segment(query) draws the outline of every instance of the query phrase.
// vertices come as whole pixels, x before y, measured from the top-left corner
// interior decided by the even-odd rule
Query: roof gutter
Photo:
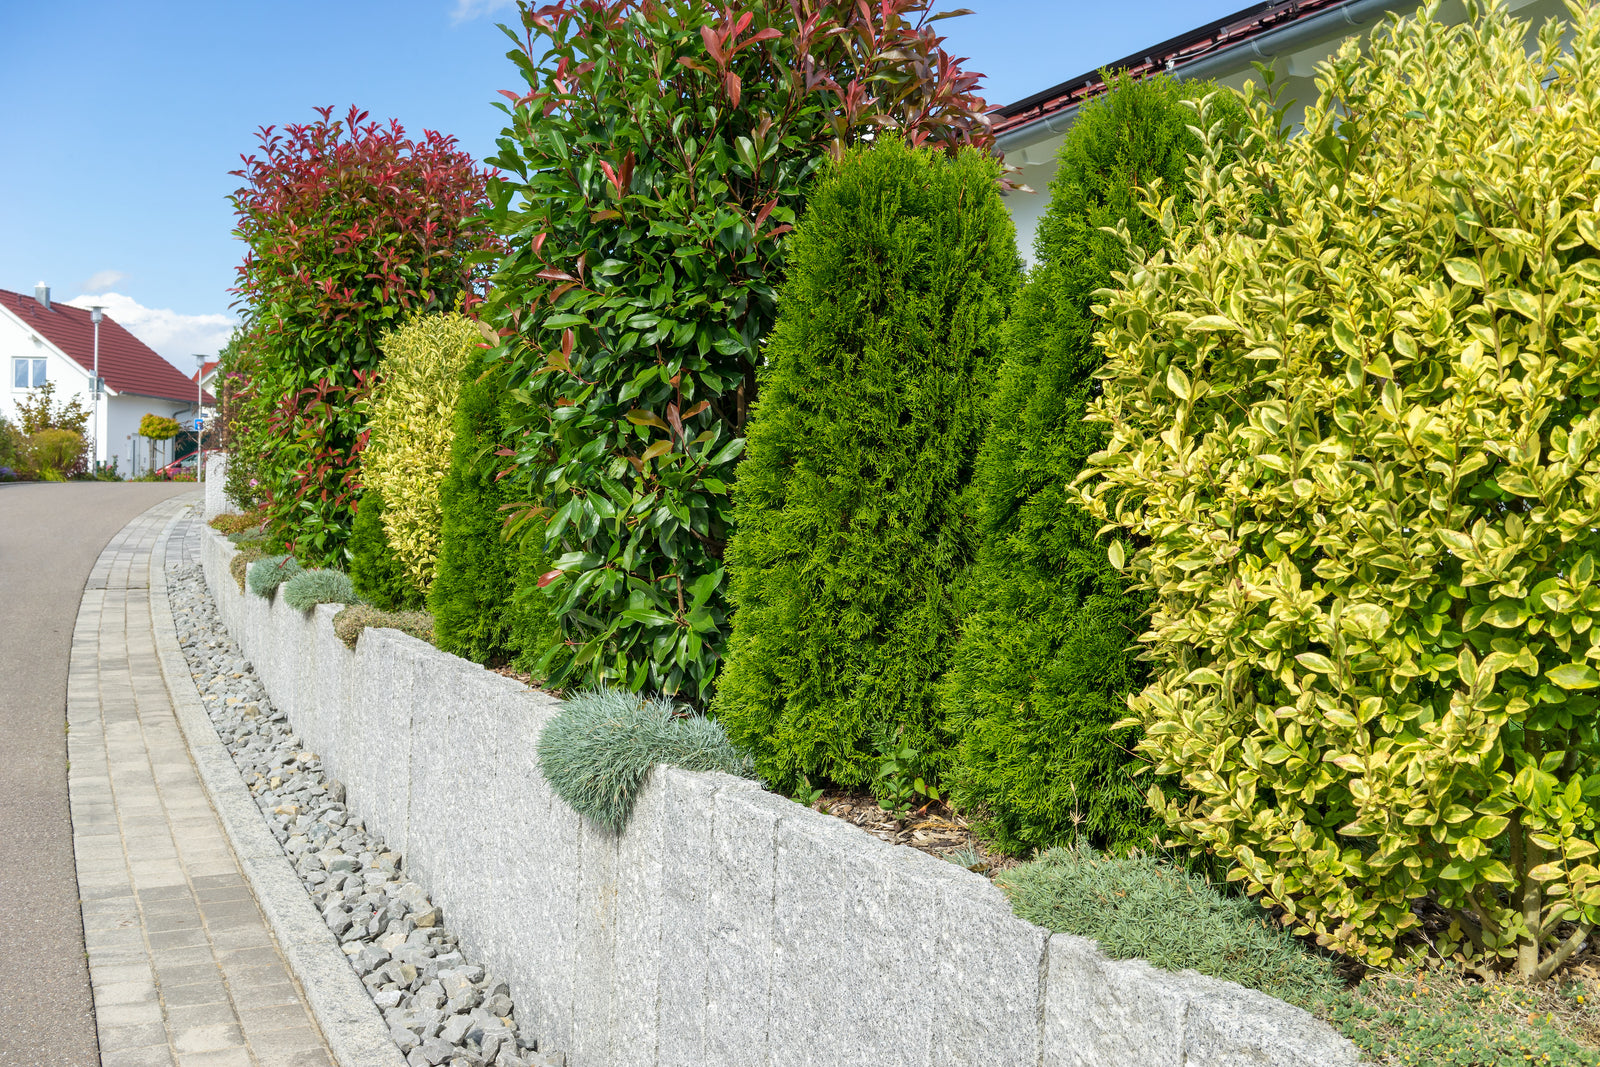
[[[1350,2],[1173,68],[1171,74],[1188,79],[1212,78],[1238,70],[1241,62],[1264,62],[1335,35],[1357,32],[1368,22],[1400,7],[1394,0],[1350,0]],[[1019,149],[1052,134],[1065,132],[1074,123],[1081,106],[1079,102],[1034,122],[1005,132],[996,137],[995,148],[1003,154]]]

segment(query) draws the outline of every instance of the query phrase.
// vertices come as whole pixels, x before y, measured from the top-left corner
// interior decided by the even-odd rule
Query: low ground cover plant
[[[433,637],[433,622],[426,611],[388,611],[363,603],[353,603],[335,615],[332,625],[336,634],[347,647],[354,649],[363,630],[370,628],[391,628],[431,644]]]
[[[540,769],[554,791],[577,812],[618,833],[625,826],[635,800],[652,767],[661,762],[696,771],[717,771],[749,777],[754,772],[751,760],[733,747],[719,724],[665,697],[647,698],[623,689],[604,688],[573,693],[563,701],[561,710],[541,731],[538,748]]]
[[[247,570],[247,584],[250,591],[256,595],[270,600],[276,593],[280,585],[302,572],[302,568],[292,555],[266,555],[250,563]]]
[[[349,604],[356,602],[357,597],[349,576],[342,572],[328,569],[312,568],[296,573],[282,583],[281,595],[286,605],[303,612],[309,611],[317,605],[326,603]]]
[[[1600,790],[1596,559],[1600,554],[1599,351],[1600,241],[1592,132],[1600,118],[1600,13],[1574,10],[1569,51],[1555,22],[1525,51],[1526,26],[1495,5],[1476,21],[1446,27],[1427,13],[1378,28],[1368,54],[1349,42],[1325,68],[1303,135],[1289,139],[1273,104],[1254,96],[1241,158],[1202,106],[1197,126],[1211,131],[1196,169],[1194,223],[1150,198],[1170,241],[1104,294],[1105,389],[1090,411],[1111,433],[1081,485],[1086,507],[1127,535],[1110,552],[1155,604],[1146,637],[1153,681],[1129,703],[1157,773],[1180,776],[1189,800],[1152,788],[1151,803],[1179,838],[1232,866],[1231,876],[1326,945],[1380,967],[1418,951],[1539,980],[1552,975],[1600,921],[1594,797]],[[1432,944],[1410,939],[1427,896],[1453,919]]]
[[[851,150],[819,180],[793,241],[780,314],[760,373],[761,391],[735,493],[737,530],[727,554],[735,622],[713,710],[736,743],[753,754],[763,777],[787,793],[808,777],[825,777],[845,786],[872,783],[879,766],[871,739],[884,729],[921,755],[914,776],[931,779],[949,742],[937,713],[937,685],[957,635],[958,619],[950,590],[972,558],[967,496],[998,357],[999,330],[1020,275],[1012,225],[1001,202],[996,161],[975,151],[941,156],[888,136],[869,150]]]

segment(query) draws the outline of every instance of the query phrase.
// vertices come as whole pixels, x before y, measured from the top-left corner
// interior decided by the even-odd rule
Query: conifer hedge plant
[[[1214,87],[1159,77],[1138,81],[1111,78],[1107,94],[1085,105],[1062,144],[1049,207],[1039,224],[1034,263],[1010,312],[989,427],[978,460],[975,505],[979,541],[977,565],[964,585],[962,637],[941,693],[941,711],[958,742],[949,777],[954,801],[965,810],[988,813],[981,827],[997,847],[1019,853],[1081,839],[1118,851],[1149,842],[1152,822],[1132,751],[1138,731],[1112,727],[1126,712],[1125,699],[1145,678],[1134,648],[1146,603],[1109,564],[1099,522],[1082,509],[1070,487],[1086,458],[1105,444],[1105,427],[1082,419],[1104,356],[1094,341],[1093,297],[1128,261],[1128,249],[1110,228],[1122,223],[1135,249],[1157,248],[1165,235],[1139,208],[1137,191],[1159,180],[1180,216],[1189,210],[1184,171],[1200,140],[1189,128],[1195,113],[1186,103]],[[1229,94],[1213,106],[1235,126],[1243,119],[1243,107]]]
[[[998,358],[999,330],[1021,273],[1012,226],[1000,198],[997,162],[976,150],[942,157],[889,136],[870,149],[854,149],[821,177],[790,248],[789,275],[761,374],[761,389],[734,495],[737,532],[728,553],[735,616],[730,648],[713,709],[735,742],[754,754],[760,774],[780,790],[817,776],[850,786],[874,781],[885,736],[917,753],[920,766],[900,770],[928,778],[939,768],[949,740],[938,719],[936,687],[956,639],[958,620],[950,590],[972,559],[969,488]]]
[[[1163,189],[1145,201],[1170,240],[1103,294],[1104,392],[1090,407],[1110,435],[1080,484],[1085,507],[1123,533],[1109,554],[1154,601],[1146,642],[1153,678],[1129,703],[1157,772],[1181,778],[1187,799],[1153,787],[1150,802],[1181,840],[1224,859],[1247,891],[1282,909],[1299,931],[1377,966],[1397,962],[1421,920],[1416,902],[1429,895],[1452,921],[1428,938],[1437,953],[1536,980],[1552,975],[1600,921],[1595,799],[1600,793],[1600,583],[1600,171],[1593,163],[1600,116],[1600,14],[1585,6],[1542,28],[1530,55],[1526,27],[1494,3],[1460,26],[1445,26],[1428,10],[1377,29],[1366,53],[1350,42],[1323,68],[1302,136],[1288,138],[1281,109],[1254,93],[1240,158],[1209,102],[1198,111],[1207,140],[1195,174],[1193,217],[1186,222]]]
[[[518,402],[508,394],[504,365],[472,362],[463,367],[454,411],[448,470],[439,489],[442,518],[436,571],[427,595],[427,605],[434,618],[438,648],[480,663],[511,662],[526,670],[534,670],[556,638],[555,622],[539,579],[551,569],[536,528],[531,536],[507,537],[510,509],[526,497],[516,493],[517,481],[502,476],[507,470],[512,432],[507,423],[507,410]]]

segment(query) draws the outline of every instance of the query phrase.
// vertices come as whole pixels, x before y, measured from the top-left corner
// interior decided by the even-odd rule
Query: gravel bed
[[[179,643],[213,724],[272,831],[380,1011],[409,1067],[565,1067],[562,1053],[540,1050],[519,1017],[506,983],[468,960],[421,887],[405,876],[402,858],[346,810],[343,785],[325,776],[318,756],[304,749],[221,622],[198,564],[172,570],[168,587]]]

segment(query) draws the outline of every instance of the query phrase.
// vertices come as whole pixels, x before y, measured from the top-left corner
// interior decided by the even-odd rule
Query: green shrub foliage
[[[379,362],[378,340],[404,313],[445,309],[471,296],[483,277],[472,261],[496,242],[480,215],[488,176],[447,136],[429,130],[413,141],[398,122],[376,123],[354,106],[342,119],[332,119],[333,108],[319,108],[317,121],[262,128],[259,146],[234,173],[244,184],[230,196],[238,219],[234,233],[248,248],[237,281],[249,346],[249,387],[233,396],[250,410],[239,413],[274,531],[306,563],[342,564],[361,484],[360,455],[366,439],[364,400]]]
[[[349,572],[359,596],[384,610],[417,610],[423,606],[424,597],[413,581],[402,561],[389,542],[384,520],[385,504],[382,492],[369,487],[362,494],[356,512],[348,545]]]
[[[309,611],[317,605],[326,603],[349,604],[357,600],[350,577],[342,572],[324,569],[306,569],[292,576],[282,584],[281,596],[287,605],[299,611]]]
[[[1600,627],[1600,452],[1600,170],[1592,163],[1600,106],[1600,12],[1588,7],[1540,29],[1533,53],[1525,52],[1526,27],[1498,7],[1453,28],[1425,13],[1378,29],[1367,53],[1348,43],[1323,70],[1303,135],[1288,139],[1275,108],[1255,99],[1243,159],[1213,135],[1195,179],[1195,224],[1159,205],[1172,242],[1104,296],[1108,378],[1091,410],[1112,432],[1082,488],[1091,512],[1132,535],[1111,552],[1155,598],[1149,630],[1152,682],[1130,702],[1159,773],[1180,775],[1189,799],[1152,794],[1155,809],[1191,844],[1230,863],[1237,878],[1326,944],[1383,965],[1421,920],[1413,902],[1430,895],[1453,921],[1427,944],[1486,966],[1513,962],[1524,979],[1548,977],[1600,922],[1595,796],[1600,795]]]
[[[449,468],[440,489],[442,523],[435,579],[428,591],[428,607],[434,617],[439,648],[480,663],[513,661],[525,668],[534,668],[556,638],[556,628],[548,602],[536,582],[551,569],[536,529],[530,537],[506,539],[506,509],[520,501],[516,476],[500,477],[508,461],[499,454],[513,439],[505,421],[505,407],[517,403],[507,393],[503,367],[471,364],[464,370],[455,409]]]
[[[525,94],[507,92],[511,122],[500,142],[490,216],[510,247],[498,267],[483,317],[512,339],[504,348],[521,404],[515,459],[537,491],[525,511],[539,519],[560,576],[549,588],[564,640],[553,645],[547,670],[552,682],[649,687],[699,701],[712,684],[727,636],[722,563],[731,510],[726,496],[755,390],[760,343],[772,324],[785,240],[818,161],[886,125],[941,147],[991,143],[975,80],[941,49],[927,0],[752,0],[725,5],[596,0],[580,4],[522,5],[525,38],[511,54],[529,87]]]
[[[902,740],[934,771],[947,743],[936,714],[936,686],[956,639],[957,619],[949,589],[971,559],[970,531],[963,512],[996,365],[1000,326],[1020,273],[1013,232],[996,184],[998,164],[974,151],[940,158],[891,137],[869,151],[853,151],[820,181],[791,247],[790,269],[736,493],[738,531],[728,552],[735,616],[728,661],[714,707],[735,742],[755,753],[761,775],[782,789],[819,775],[850,785],[871,781],[878,767],[871,738],[903,729]]]
[[[258,596],[269,599],[275,594],[279,586],[303,570],[294,557],[287,555],[263,556],[248,565],[247,576],[247,584],[251,592]]]
[[[383,525],[388,540],[413,586],[425,592],[433,580],[441,524],[440,485],[449,470],[455,404],[462,370],[485,342],[475,322],[459,314],[434,313],[415,315],[379,339],[383,357],[373,397],[369,439],[362,457],[364,485],[383,493]]]
[[[960,740],[949,782],[958,806],[990,813],[984,828],[996,845],[1014,853],[1066,842],[1081,834],[1098,846],[1119,850],[1148,841],[1151,823],[1131,753],[1138,731],[1112,729],[1144,675],[1131,648],[1143,627],[1144,599],[1127,593],[1097,533],[1100,524],[1078,506],[1070,482],[1105,439],[1105,427],[1082,420],[1104,357],[1094,341],[1093,297],[1129,259],[1121,239],[1105,229],[1122,224],[1136,247],[1155,248],[1163,238],[1159,224],[1141,213],[1135,190],[1159,180],[1180,215],[1188,210],[1184,176],[1189,154],[1199,147],[1187,98],[1198,98],[1213,87],[1161,78],[1114,82],[1109,94],[1085,106],[1062,145],[1049,208],[1039,224],[1033,265],[1006,327],[1003,363],[978,467],[979,561],[967,590],[962,637],[941,697],[944,716]],[[1237,126],[1243,110],[1231,96],[1217,109]]]
[[[554,791],[579,813],[618,833],[624,828],[638,792],[655,764],[666,763],[694,771],[717,771],[749,777],[753,770],[749,758],[736,751],[717,722],[696,714],[684,714],[680,706],[665,698],[645,698],[624,690],[604,689],[578,692],[564,700],[561,711],[541,732],[538,747],[539,767]]]

